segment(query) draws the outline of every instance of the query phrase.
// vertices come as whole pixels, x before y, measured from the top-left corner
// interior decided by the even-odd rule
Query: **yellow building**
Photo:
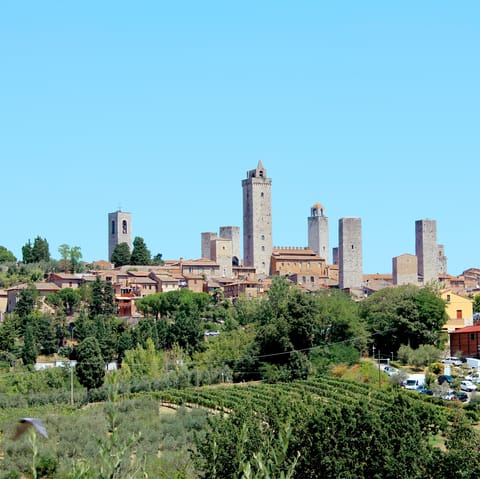
[[[449,319],[443,329],[452,330],[456,328],[461,328],[473,325],[473,302],[470,298],[464,297],[452,292],[452,290],[444,290],[441,294],[442,299],[446,302],[446,312],[449,318]]]

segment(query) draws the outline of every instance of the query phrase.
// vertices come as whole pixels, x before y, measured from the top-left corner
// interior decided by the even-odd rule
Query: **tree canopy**
[[[24,263],[35,263],[43,261],[49,262],[50,258],[49,246],[46,239],[38,236],[34,239],[33,246],[30,240],[22,247],[22,254]]]
[[[360,303],[360,315],[366,322],[369,331],[372,336],[372,340],[378,349],[388,352],[396,352],[402,344],[407,345],[415,349],[422,344],[438,345],[441,337],[441,330],[448,318],[445,311],[445,302],[428,287],[420,287],[408,285],[395,288],[385,288],[371,295]]]
[[[12,252],[3,246],[0,246],[0,263],[12,262],[16,262],[16,258]]]
[[[139,237],[135,237],[133,243],[133,247],[131,256],[130,261],[132,265],[149,265],[151,262],[151,254],[146,245],[143,238]]]
[[[77,346],[76,351],[77,364],[75,370],[80,383],[89,390],[91,389],[100,387],[103,383],[105,374],[105,364],[101,354],[99,344],[96,338],[92,337],[87,337]]]
[[[116,245],[112,253],[110,260],[114,265],[115,267],[119,267],[125,265],[129,265],[130,263],[131,255],[129,246],[125,241]]]

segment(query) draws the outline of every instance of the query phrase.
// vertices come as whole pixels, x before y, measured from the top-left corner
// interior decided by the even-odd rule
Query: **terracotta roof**
[[[55,277],[66,280],[80,280],[82,279],[81,276],[75,274],[67,273],[55,273],[51,276],[54,277]]]
[[[182,266],[218,266],[218,264],[214,261],[209,259],[201,258],[202,259],[197,259],[185,261],[182,262]]]
[[[455,331],[450,332],[450,334],[459,333],[480,333],[480,326],[465,326],[467,327],[460,328],[456,328]]]
[[[51,292],[59,291],[61,288],[54,283],[50,282],[38,282],[33,284],[38,291],[53,291]],[[8,291],[19,290],[24,289],[30,286],[29,284],[24,283],[12,287],[7,290]]]

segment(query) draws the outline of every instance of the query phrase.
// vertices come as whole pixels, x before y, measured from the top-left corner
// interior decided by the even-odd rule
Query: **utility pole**
[[[71,361],[70,362],[70,402],[72,406],[74,403],[73,384],[73,365]]]

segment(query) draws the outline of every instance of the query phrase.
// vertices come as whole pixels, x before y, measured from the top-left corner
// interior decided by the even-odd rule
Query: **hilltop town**
[[[420,219],[415,222],[415,255],[403,254],[392,258],[392,274],[364,274],[362,259],[362,218],[354,217],[340,218],[338,224],[338,246],[329,247],[329,222],[325,207],[321,203],[312,204],[307,222],[308,244],[304,246],[274,246],[272,239],[271,179],[260,160],[255,169],[249,170],[242,181],[243,199],[243,226],[219,226],[218,232],[201,232],[200,257],[195,259],[164,260],[157,264],[116,265],[109,261],[96,261],[87,273],[51,272],[41,281],[36,282],[36,288],[44,296],[63,288],[75,288],[98,277],[114,285],[120,317],[138,317],[135,300],[154,293],[171,291],[183,288],[196,292],[211,292],[221,290],[225,298],[233,299],[243,295],[250,297],[260,296],[268,290],[272,277],[283,276],[306,291],[315,291],[327,288],[337,288],[348,292],[358,299],[365,297],[380,289],[410,284],[420,286],[430,284],[443,291],[445,296],[454,294],[471,305],[471,298],[480,291],[480,268],[470,268],[458,276],[449,276],[444,246],[437,243],[437,225],[434,219]],[[119,210],[108,214],[108,255],[111,260],[116,248],[124,246],[131,253],[133,244],[132,214]],[[0,314],[14,310],[19,291],[24,285],[16,285],[6,290],[0,290]],[[468,306],[466,311],[452,313],[455,326],[473,325],[473,313]]]

